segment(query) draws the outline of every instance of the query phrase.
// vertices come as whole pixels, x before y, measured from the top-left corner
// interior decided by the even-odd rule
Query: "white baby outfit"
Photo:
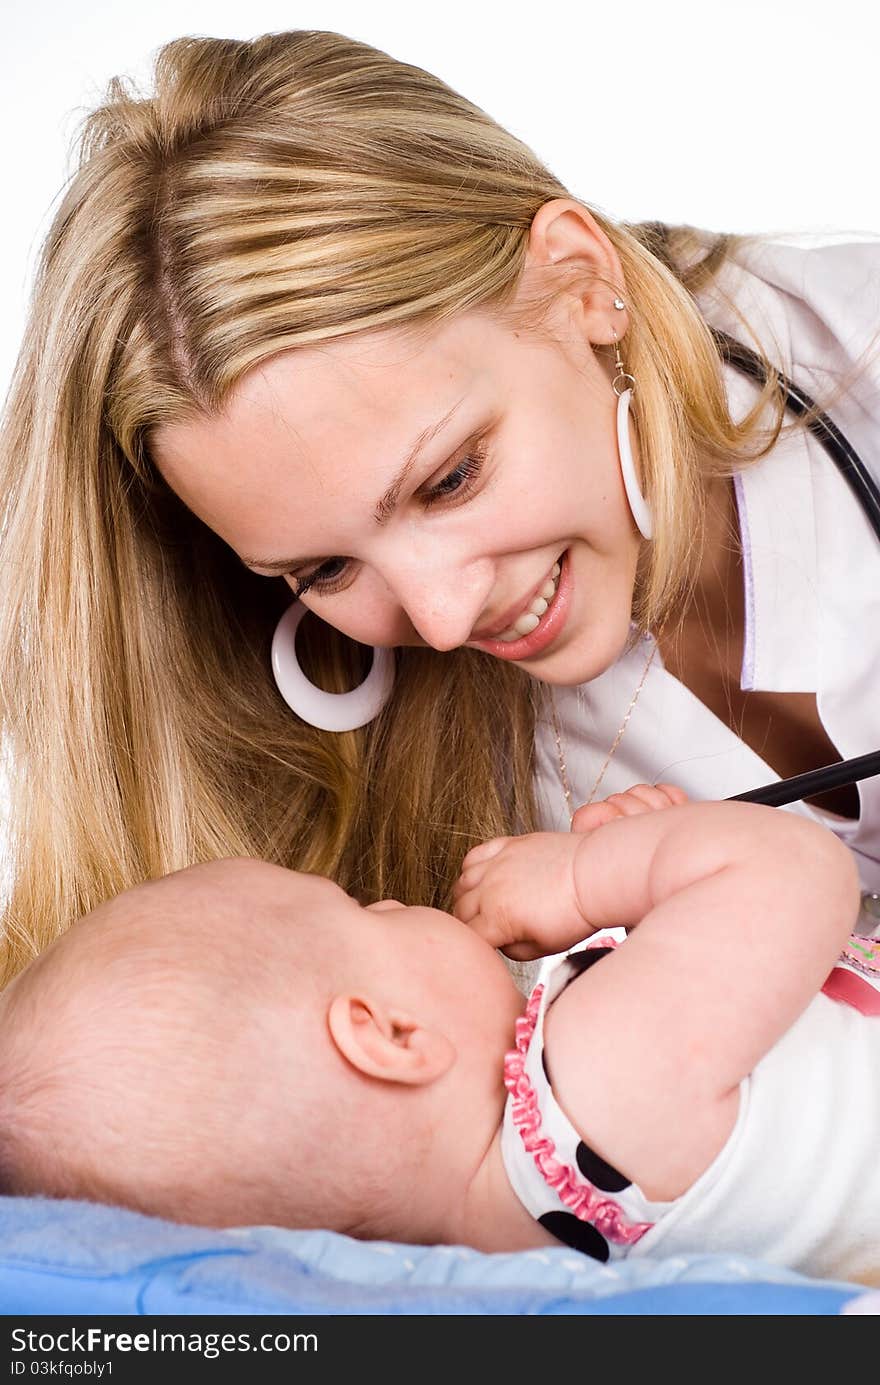
[[[701,1252],[741,1254],[819,1277],[880,1284],[880,941],[854,937],[819,995],[741,1084],[738,1119],[728,1141],[707,1170],[683,1195],[671,1202],[651,1202],[642,1191],[590,1149],[555,1101],[543,1049],[544,1013],[564,988],[610,950],[604,937],[561,961],[551,958],[517,1026],[516,1048],[505,1059],[505,1082],[509,1092],[502,1132],[502,1155],[512,1187],[527,1210],[557,1239],[600,1260]]]

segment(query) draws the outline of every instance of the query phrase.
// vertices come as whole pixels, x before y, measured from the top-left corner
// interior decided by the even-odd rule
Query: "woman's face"
[[[365,333],[319,347],[288,350],[258,365],[243,379],[219,417],[159,429],[153,441],[157,465],[180,498],[257,573],[282,573],[310,610],[364,645],[474,647],[517,662],[534,677],[569,686],[594,677],[614,662],[628,636],[639,539],[625,498],[619,466],[610,352],[595,354],[573,299],[559,298],[541,339],[500,325],[492,316],[475,311],[459,315],[415,342],[401,330]],[[605,319],[622,335],[609,291]]]

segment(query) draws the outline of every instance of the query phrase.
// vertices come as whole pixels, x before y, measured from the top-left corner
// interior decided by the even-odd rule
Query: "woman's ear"
[[[621,264],[615,247],[586,207],[572,198],[555,198],[543,204],[531,221],[526,266],[545,268],[555,265],[576,266],[584,272],[584,286],[578,294],[581,324],[592,344],[609,344],[615,340],[615,332],[621,339],[628,328],[628,312],[613,308],[615,297],[620,294],[627,299]]]
[[[362,995],[338,995],[330,1004],[327,1017],[331,1037],[338,1051],[358,1072],[380,1080],[411,1085],[427,1085],[441,1077],[451,1068],[456,1056],[455,1049],[450,1040],[438,1032],[420,1026],[414,1018]]]

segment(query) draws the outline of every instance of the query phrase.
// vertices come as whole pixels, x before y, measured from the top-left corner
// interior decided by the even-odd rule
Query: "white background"
[[[659,0],[551,0],[544,5],[453,0],[312,0],[312,4],[273,0],[153,0],[131,9],[119,0],[17,0],[4,6],[0,88],[5,170],[0,239],[0,394],[5,392],[18,348],[34,257],[69,165],[68,151],[80,119],[116,73],[148,78],[151,55],[164,41],[190,32],[238,38],[291,27],[340,30],[438,74],[530,144],[574,195],[620,218],[682,221],[731,230],[880,230],[880,112],[880,7],[875,0]]]

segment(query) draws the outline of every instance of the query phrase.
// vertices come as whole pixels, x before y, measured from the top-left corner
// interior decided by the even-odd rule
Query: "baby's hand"
[[[577,835],[547,832],[491,839],[473,848],[464,858],[461,874],[454,890],[453,914],[496,948],[500,948],[512,959],[525,961],[568,949],[593,931],[580,910],[575,884],[574,861],[581,844]]]
[[[572,832],[580,834],[588,833],[616,818],[641,814],[687,803],[688,799],[684,791],[676,786],[662,783],[657,785],[639,784],[635,785],[625,792],[613,794],[599,802],[582,806],[573,815],[571,827]]]
[[[453,892],[453,913],[513,960],[525,961],[560,952],[576,944],[594,931],[578,896],[575,862],[581,837],[618,818],[657,811],[687,802],[687,795],[676,786],[640,784],[597,803],[581,807],[574,815],[571,834],[546,832],[491,839],[473,848],[464,858],[461,873]]]

